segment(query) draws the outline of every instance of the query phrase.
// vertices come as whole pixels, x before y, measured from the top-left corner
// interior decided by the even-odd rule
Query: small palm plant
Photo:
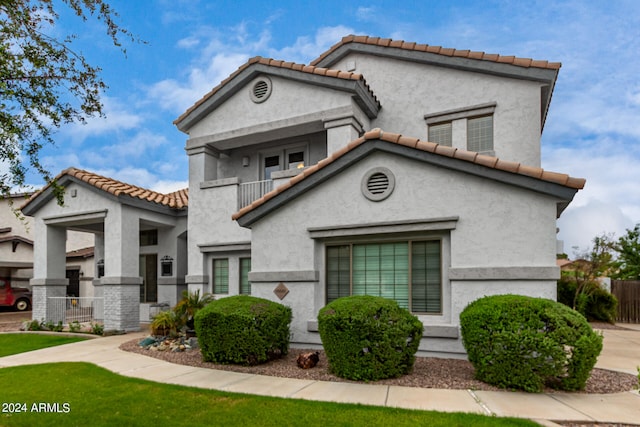
[[[187,329],[192,330],[194,329],[194,318],[196,313],[201,309],[214,300],[214,296],[209,293],[204,293],[201,298],[199,289],[195,292],[189,292],[185,290],[182,294],[182,300],[178,302],[174,309],[174,310],[177,315],[187,327]]]
[[[152,335],[161,336],[177,336],[178,330],[182,326],[181,318],[173,311],[162,311],[153,317],[151,324]]]

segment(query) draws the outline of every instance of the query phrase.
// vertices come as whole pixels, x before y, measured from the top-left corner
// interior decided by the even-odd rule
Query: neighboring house
[[[30,198],[31,194],[13,194],[6,198],[0,198],[0,277],[10,280],[13,287],[30,287],[29,282],[33,274],[33,241],[32,218],[22,216],[18,208]],[[65,295],[84,296],[92,296],[91,282],[93,274],[93,234],[70,231],[67,237],[65,245],[66,258],[65,275],[70,281]],[[76,254],[81,255],[80,259]]]
[[[459,314],[469,302],[488,294],[515,293],[555,299],[559,269],[556,265],[556,220],[584,184],[584,180],[540,169],[540,139],[560,64],[443,48],[378,38],[347,36],[309,65],[253,57],[174,121],[178,128],[189,136],[185,147],[189,158],[189,212],[186,224],[185,255],[170,238],[167,248],[173,258],[186,257],[183,279],[188,289],[214,293],[218,297],[245,293],[278,301],[293,308],[292,343],[308,345],[320,344],[316,318],[319,308],[341,296],[365,293],[391,297],[418,316],[425,325],[425,338],[419,350],[454,356],[465,353],[459,336]],[[144,225],[157,222],[116,210],[133,199],[120,196],[107,208],[91,214],[104,200],[76,204],[71,197],[67,217],[50,196],[48,200],[30,202],[26,208],[43,223],[36,236],[52,235],[54,227],[73,222],[70,217],[104,223],[105,269],[110,262],[135,264],[140,248],[135,238]],[[139,277],[130,277],[138,265],[131,265],[126,272],[116,269],[102,278],[102,285],[139,283]],[[53,277],[43,270],[35,279],[45,294]],[[92,190],[73,180],[63,183],[70,190]],[[129,224],[115,227],[112,239],[106,227],[109,222]],[[176,225],[166,225],[158,230],[174,230]],[[114,320],[107,327],[122,325]]]

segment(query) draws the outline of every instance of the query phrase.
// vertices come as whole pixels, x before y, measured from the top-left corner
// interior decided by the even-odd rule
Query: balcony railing
[[[258,199],[273,189],[273,180],[262,180],[264,181],[259,181],[243,183],[239,183],[238,194],[238,209],[242,209],[244,207],[250,205],[254,201]]]

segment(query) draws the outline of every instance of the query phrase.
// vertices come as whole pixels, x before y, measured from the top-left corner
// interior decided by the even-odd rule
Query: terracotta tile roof
[[[437,144],[398,134],[385,132],[377,128],[367,132],[361,137],[350,143],[291,179],[232,215],[232,219],[236,220],[260,206],[272,198],[292,187],[309,176],[317,172],[360,145],[370,140],[380,140],[413,148],[427,152],[472,163],[493,169],[530,177],[578,190],[583,188],[586,181],[582,178],[575,178],[565,174],[547,171],[541,168],[527,166],[520,163],[502,160],[498,158]]]
[[[182,209],[188,207],[188,189],[181,190],[168,194],[164,194],[129,184],[83,170],[75,168],[68,168],[61,172],[54,180],[58,181],[65,176],[69,176],[77,179],[115,196],[125,195],[142,200],[177,209]],[[49,184],[42,189],[35,193],[20,209],[23,209],[47,189],[51,186]]]
[[[301,64],[257,56],[251,58],[228,77],[206,94],[191,107],[184,112],[181,116],[172,122],[177,125],[208,99],[214,95],[246,69],[255,64],[259,64],[284,69],[288,69],[305,73],[336,78],[345,80],[362,81],[373,98],[379,103],[377,99],[369,87],[361,74],[356,73],[317,67],[310,65]]]
[[[561,68],[561,63],[557,62],[551,62],[544,60],[535,60],[528,58],[523,58],[512,56],[504,56],[496,54],[489,54],[482,52],[449,48],[444,48],[440,46],[432,46],[425,44],[418,44],[414,42],[408,42],[401,40],[393,40],[388,38],[348,35],[310,63],[312,65],[316,65],[340,47],[349,43],[357,43],[387,47],[431,53],[446,56],[488,61],[507,64],[527,68],[539,68],[557,70]]]
[[[84,248],[71,251],[67,252],[66,255],[67,258],[79,257],[84,258],[88,258],[94,256],[94,247],[86,247],[88,248]]]

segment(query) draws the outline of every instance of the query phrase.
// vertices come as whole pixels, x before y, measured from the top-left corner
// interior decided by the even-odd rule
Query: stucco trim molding
[[[108,213],[108,209],[101,209],[103,210],[98,210],[81,212],[73,214],[59,215],[47,217],[43,218],[44,224],[49,225],[60,225],[70,223],[86,222],[87,221],[104,220]]]
[[[243,242],[223,243],[222,244],[218,243],[201,244],[197,246],[199,247],[201,253],[219,253],[223,252],[244,251],[251,251],[251,241],[247,242]]]
[[[248,278],[250,282],[303,282],[319,282],[319,272],[316,270],[301,270],[299,271],[291,271],[269,272],[249,272]]]
[[[466,118],[479,115],[484,115],[493,114],[498,103],[496,102],[482,104],[476,105],[434,113],[424,115],[425,122],[428,124],[432,124],[441,122],[450,121]]]
[[[201,182],[199,185],[200,189],[214,188],[234,185],[238,185],[240,182],[238,177],[233,177],[229,178],[225,178],[216,180],[208,181]]]
[[[208,284],[209,282],[209,276],[205,275],[188,275],[186,276],[185,277],[185,283],[194,285],[203,284]]]
[[[434,325],[426,324],[425,325],[423,321],[424,327],[422,337],[427,338],[439,338],[452,339],[457,340],[459,337],[459,327],[455,325]],[[319,332],[318,323],[318,319],[307,320],[307,332]]]
[[[471,268],[449,268],[449,280],[479,281],[494,280],[558,280],[560,277],[560,267],[530,267],[520,266],[518,267],[491,267],[483,268],[479,267]]]
[[[33,278],[28,282],[32,286],[66,286],[69,284],[69,280],[65,278]]]
[[[452,217],[447,217],[417,220],[411,220],[342,225],[329,226],[325,227],[312,227],[307,229],[311,238],[316,239],[321,239],[377,234],[401,233],[450,230],[455,229],[459,218],[457,215]]]
[[[132,286],[139,285],[143,283],[143,277],[114,276],[105,276],[100,279],[102,285],[128,286]]]

